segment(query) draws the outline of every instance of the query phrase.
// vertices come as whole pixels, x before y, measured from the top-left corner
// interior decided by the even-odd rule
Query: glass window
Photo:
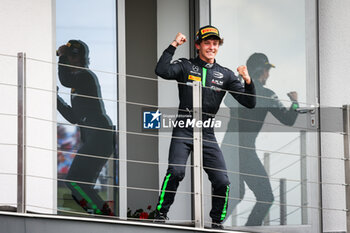
[[[217,137],[221,139],[221,145],[229,172],[231,183],[230,203],[228,209],[226,226],[259,226],[294,225],[311,224],[309,206],[318,206],[318,203],[308,199],[308,193],[313,192],[318,189],[316,184],[309,182],[311,178],[307,174],[317,174],[317,170],[309,171],[311,164],[317,165],[317,160],[310,157],[301,157],[307,153],[313,155],[317,155],[317,135],[311,130],[309,121],[314,115],[300,114],[297,110],[300,106],[308,107],[315,105],[317,84],[315,77],[307,71],[314,69],[309,64],[309,59],[317,59],[309,54],[311,44],[315,44],[316,36],[313,41],[307,41],[309,28],[315,26],[307,24],[310,5],[304,0],[288,0],[284,1],[272,0],[261,1],[257,0],[211,0],[211,23],[219,29],[221,34],[224,38],[224,43],[217,56],[217,62],[235,71],[239,65],[247,65],[249,73],[255,84],[257,95],[257,105],[255,109],[251,110],[244,109],[236,104],[232,96],[226,95],[224,103],[230,110],[227,132],[218,133]]]
[[[118,182],[116,156],[116,148],[115,133],[117,122],[117,73],[116,1],[112,0],[95,1],[91,0],[81,0],[75,1],[61,0],[56,2],[56,47],[64,46],[59,51],[59,62],[79,67],[60,66],[57,78],[58,91],[57,134],[58,142],[58,209],[60,214],[71,213],[90,213],[106,215],[115,215],[116,210],[117,191],[115,187]]]

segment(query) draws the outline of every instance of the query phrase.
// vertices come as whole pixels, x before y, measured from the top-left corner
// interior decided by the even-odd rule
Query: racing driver
[[[254,108],[256,102],[254,85],[248,73],[246,66],[241,66],[236,69],[246,83],[243,85],[232,71],[216,63],[215,57],[218,51],[219,46],[223,44],[223,40],[220,36],[218,29],[210,25],[200,28],[196,35],[195,44],[198,55],[196,58],[190,60],[183,58],[171,63],[174,54],[177,47],[183,44],[187,41],[186,36],[181,33],[177,34],[174,40],[163,53],[158,62],[155,71],[157,75],[165,79],[178,81],[179,98],[180,102],[179,107],[179,115],[183,114],[186,110],[191,116],[192,104],[192,86],[183,84],[190,84],[194,81],[200,81],[202,84],[202,121],[207,120],[214,117],[218,110],[222,100],[227,90],[239,103],[248,108]],[[174,201],[179,182],[183,180],[185,173],[185,165],[189,155],[193,148],[193,127],[174,127],[173,131],[169,154],[169,165],[162,186],[156,209],[156,222],[165,222],[170,207]],[[226,210],[228,201],[229,187],[230,182],[227,175],[225,162],[221,151],[216,141],[213,127],[203,128],[203,164],[205,172],[207,173],[212,185],[212,208],[209,215],[212,219],[212,228],[223,229],[222,222],[226,216]]]

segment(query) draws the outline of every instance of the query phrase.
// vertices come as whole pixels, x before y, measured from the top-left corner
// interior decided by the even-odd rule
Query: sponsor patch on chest
[[[199,67],[195,65],[193,65],[192,68],[192,70],[190,70],[190,73],[201,76],[201,73],[199,71]]]
[[[201,77],[190,75],[188,77],[189,80],[197,81],[201,81]]]
[[[210,81],[214,84],[221,86],[223,85],[223,81],[221,80],[212,79],[214,80]]]
[[[218,79],[222,79],[224,76],[221,72],[215,71],[213,73],[213,77]]]

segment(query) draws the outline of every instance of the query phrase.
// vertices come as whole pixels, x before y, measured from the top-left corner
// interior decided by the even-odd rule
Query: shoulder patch
[[[170,63],[174,64],[181,63],[183,61],[179,59],[177,60],[175,60]]]
[[[182,63],[189,62],[190,63],[188,59],[184,58],[180,58],[171,62],[173,64]]]
[[[193,64],[190,60],[186,59],[183,60],[190,64]]]

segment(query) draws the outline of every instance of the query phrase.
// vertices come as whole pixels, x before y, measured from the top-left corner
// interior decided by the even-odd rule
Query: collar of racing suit
[[[197,56],[194,60],[199,66],[204,67],[208,69],[209,69],[213,68],[216,63],[216,61],[214,58],[214,63],[207,63],[199,58],[199,56]]]

